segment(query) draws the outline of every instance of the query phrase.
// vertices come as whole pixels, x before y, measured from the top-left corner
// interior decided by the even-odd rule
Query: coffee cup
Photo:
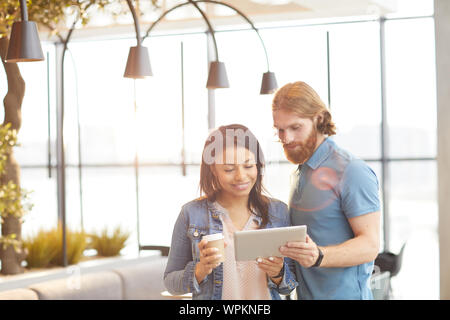
[[[224,241],[224,237],[222,233],[217,233],[215,234],[206,235],[201,239],[205,239],[208,241],[205,247],[207,248],[211,248],[213,247],[218,249],[219,250],[216,254],[221,254],[221,258],[217,261],[220,262],[224,262],[225,260]]]

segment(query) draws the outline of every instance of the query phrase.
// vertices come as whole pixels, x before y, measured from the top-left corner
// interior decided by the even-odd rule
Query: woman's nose
[[[243,172],[241,166],[238,166],[236,170],[235,171],[235,177],[234,177],[236,181],[242,180],[243,176]]]

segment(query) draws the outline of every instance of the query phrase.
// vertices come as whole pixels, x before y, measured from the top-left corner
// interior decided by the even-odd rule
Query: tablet
[[[255,260],[260,257],[265,257],[276,256],[281,257],[282,255],[278,249],[289,241],[306,242],[306,225],[301,225],[297,226],[264,229],[241,231],[236,231],[234,234],[234,245],[236,261],[244,261]]]

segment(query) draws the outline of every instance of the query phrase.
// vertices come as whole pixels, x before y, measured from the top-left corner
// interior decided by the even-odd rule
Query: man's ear
[[[322,125],[324,119],[324,115],[321,113],[319,113],[319,114],[315,116],[315,121],[316,127],[318,127]]]
[[[320,132],[324,132],[325,128],[324,127],[325,116],[323,112],[316,115],[315,120],[315,125],[316,129]]]

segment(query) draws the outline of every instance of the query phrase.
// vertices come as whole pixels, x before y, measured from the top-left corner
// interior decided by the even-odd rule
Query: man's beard
[[[289,145],[296,145],[295,149],[288,149],[283,144],[283,148],[286,156],[289,161],[295,164],[302,164],[306,162],[312,155],[314,153],[317,141],[317,130],[313,126],[313,128],[307,139],[305,143],[293,142]]]

